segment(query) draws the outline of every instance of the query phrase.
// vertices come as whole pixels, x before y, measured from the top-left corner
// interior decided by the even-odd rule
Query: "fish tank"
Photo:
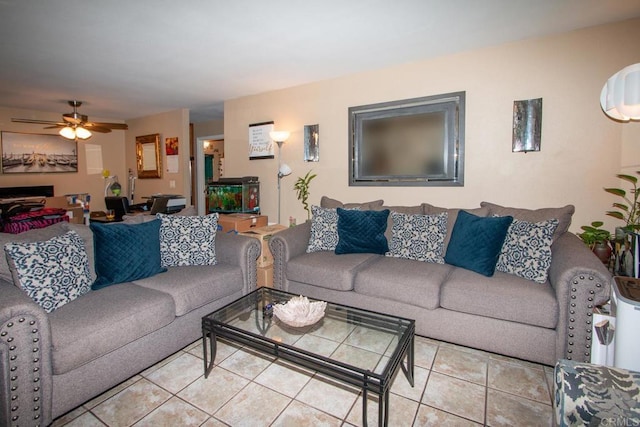
[[[243,177],[241,178],[222,178],[218,181],[212,182],[207,185],[207,195],[206,204],[208,213],[260,213],[260,185],[257,177]]]

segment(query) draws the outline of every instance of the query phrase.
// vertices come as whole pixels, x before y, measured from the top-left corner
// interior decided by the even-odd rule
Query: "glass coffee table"
[[[414,344],[415,324],[413,320],[327,302],[324,318],[315,324],[304,327],[290,327],[273,315],[272,305],[285,302],[297,295],[269,288],[262,287],[202,318],[205,379],[214,367],[217,337],[222,337],[266,354],[274,356],[315,371],[342,382],[356,386],[363,390],[363,421],[366,426],[367,414],[367,394],[373,393],[379,396],[379,424],[387,426],[388,422],[389,391],[393,380],[399,369],[403,371],[410,384],[414,386]]]

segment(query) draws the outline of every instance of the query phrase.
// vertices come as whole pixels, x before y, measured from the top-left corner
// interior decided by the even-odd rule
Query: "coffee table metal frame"
[[[307,351],[228,324],[230,318],[224,313],[234,313],[234,308],[244,304],[255,303],[257,312],[268,303],[274,301],[284,302],[296,295],[282,291],[263,287],[252,292],[202,318],[203,344],[205,378],[207,378],[214,366],[216,351],[216,337],[222,337],[266,354],[289,361],[297,365],[319,372],[339,381],[359,387],[363,390],[363,407],[362,411],[363,423],[367,426],[367,398],[369,391],[379,396],[378,411],[379,425],[388,426],[389,391],[393,380],[400,367],[412,387],[414,386],[414,350],[415,320],[402,318],[353,307],[327,302],[325,317],[335,314],[347,315],[347,321],[357,319],[358,324],[396,334],[398,340],[395,348],[382,372],[377,373]],[[256,318],[257,329],[265,334],[270,327],[273,318],[265,314],[261,319]],[[216,320],[215,316],[220,316],[225,320]],[[206,345],[209,336],[209,346]],[[208,357],[208,350],[212,358]]]

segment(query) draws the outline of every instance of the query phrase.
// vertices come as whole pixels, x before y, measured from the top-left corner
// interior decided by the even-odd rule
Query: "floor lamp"
[[[285,176],[291,175],[292,169],[287,165],[282,163],[281,154],[281,150],[282,144],[290,137],[290,132],[286,131],[271,131],[270,134],[271,139],[278,145],[278,170],[277,179],[278,201],[278,214],[277,216],[278,222],[276,223],[281,224],[281,179]]]

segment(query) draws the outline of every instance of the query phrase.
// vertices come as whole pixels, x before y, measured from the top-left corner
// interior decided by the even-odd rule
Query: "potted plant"
[[[589,225],[583,226],[580,228],[584,231],[578,235],[583,241],[586,244],[591,248],[594,253],[603,263],[608,264],[612,250],[609,244],[611,234],[609,231],[599,228],[603,225],[603,221],[594,221]]]
[[[640,207],[639,202],[640,194],[638,191],[638,178],[632,175],[618,174],[617,177],[622,180],[629,182],[632,186],[628,196],[625,190],[618,188],[605,188],[604,190],[609,193],[618,196],[623,199],[624,203],[620,202],[613,203],[612,207],[619,209],[615,211],[606,211],[607,215],[625,222],[624,232],[631,232],[640,229]],[[635,173],[640,175],[640,170]]]
[[[300,200],[302,204],[304,209],[307,211],[308,219],[311,219],[311,211],[307,201],[310,194],[309,191],[310,181],[318,175],[312,173],[312,169],[303,177],[299,177],[295,183],[294,188],[296,191],[298,200]]]

